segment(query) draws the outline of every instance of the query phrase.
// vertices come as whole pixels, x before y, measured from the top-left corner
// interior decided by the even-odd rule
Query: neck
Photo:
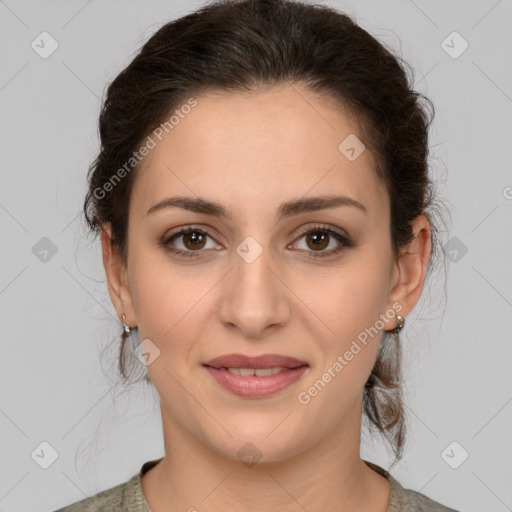
[[[224,456],[205,444],[176,422],[162,409],[166,455],[157,465],[145,474],[142,480],[144,494],[152,510],[208,511],[241,510],[256,512],[274,510],[305,510],[309,512],[349,510],[355,512],[386,512],[390,489],[388,481],[365,464],[359,456],[360,438],[360,420],[348,428],[338,429],[323,437],[321,441],[292,457],[274,462],[258,462],[252,465]]]

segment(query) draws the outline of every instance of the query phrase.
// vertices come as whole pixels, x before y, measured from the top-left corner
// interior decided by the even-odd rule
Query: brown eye
[[[183,243],[187,249],[193,250],[202,249],[204,246],[206,238],[203,233],[196,231],[192,231],[183,234]]]
[[[206,232],[200,229],[192,227],[187,228],[181,228],[178,232],[163,238],[160,245],[172,253],[182,256],[189,256],[196,257],[201,255],[206,249],[215,249],[215,244],[213,238]],[[209,242],[211,246],[207,246]]]
[[[332,256],[336,256],[346,249],[354,246],[352,240],[347,236],[327,227],[318,226],[302,232],[297,241],[293,244],[296,248],[306,252],[308,257],[313,258],[320,258]]]
[[[311,231],[306,237],[306,241],[310,248],[314,250],[322,250],[326,248],[329,244],[329,240],[330,236],[324,231]]]

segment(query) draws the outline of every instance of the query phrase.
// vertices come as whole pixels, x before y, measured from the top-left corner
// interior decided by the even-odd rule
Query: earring
[[[124,330],[125,333],[129,335],[131,331],[131,329],[125,322],[125,316],[123,313],[122,318],[122,322]]]
[[[387,332],[394,334],[398,334],[403,328],[405,324],[405,318],[399,315],[396,316],[397,320],[397,325],[394,330],[386,331]]]

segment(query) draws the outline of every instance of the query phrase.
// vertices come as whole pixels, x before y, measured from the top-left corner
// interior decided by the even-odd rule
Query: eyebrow
[[[277,220],[303,213],[344,206],[348,206],[356,208],[368,216],[368,212],[365,206],[356,200],[346,196],[322,195],[324,196],[311,197],[288,201],[281,204],[278,209],[277,214]],[[210,201],[199,197],[174,196],[160,201],[148,209],[147,215],[168,208],[179,208],[197,213],[221,217],[228,219],[232,219],[232,213],[219,203]]]

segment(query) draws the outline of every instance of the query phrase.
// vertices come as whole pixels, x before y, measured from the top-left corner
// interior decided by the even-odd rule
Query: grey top
[[[141,477],[162,459],[144,462],[139,473],[135,475],[128,481],[56,511],[58,512],[152,512],[142,492]],[[388,479],[391,488],[389,505],[386,512],[459,512],[454,509],[446,507],[417,492],[403,488],[387,471],[375,464],[364,460],[366,464],[383,476]]]

